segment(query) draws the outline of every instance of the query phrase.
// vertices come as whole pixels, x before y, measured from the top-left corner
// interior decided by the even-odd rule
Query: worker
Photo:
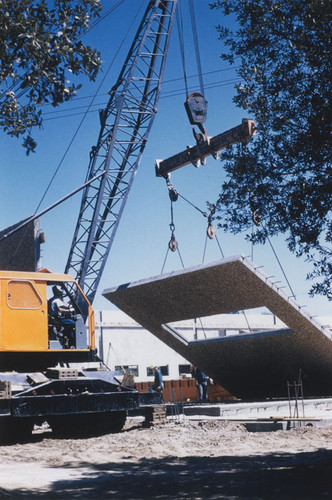
[[[191,365],[191,374],[194,379],[199,392],[199,400],[200,402],[204,401],[208,401],[207,388],[207,384],[208,380],[207,377],[204,372],[203,372],[198,368],[193,365]]]
[[[48,311],[50,318],[54,320],[57,325],[63,328],[64,343],[62,343],[63,347],[74,348],[75,346],[74,334],[75,322],[72,317],[72,313],[76,311],[69,305],[63,301],[63,291],[56,286],[52,287],[53,296],[48,302]]]
[[[154,375],[154,382],[153,384],[149,389],[150,392],[158,392],[161,396],[162,398],[162,392],[164,388],[163,380],[161,371],[159,367],[155,365],[151,365],[151,369]]]

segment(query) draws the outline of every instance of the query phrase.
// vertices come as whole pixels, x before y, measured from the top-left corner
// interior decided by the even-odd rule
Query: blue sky
[[[84,112],[101,81],[106,76],[95,102],[94,111],[89,113],[66,157],[40,208],[45,208],[83,183],[87,172],[90,148],[96,143],[99,131],[98,109],[107,104],[107,92],[116,81],[136,28],[132,28],[109,72],[105,74],[139,8],[143,12],[147,1],[128,0],[96,26],[86,37],[86,41],[101,49],[104,71],[93,85],[83,80],[83,87],[76,99],[56,109],[44,106],[44,122],[42,130],[33,132],[38,144],[36,153],[27,157],[18,140],[1,135],[0,230],[9,226],[34,213],[80,122]],[[106,309],[111,306],[101,295],[102,289],[160,274],[164,261],[170,236],[170,203],[165,181],[155,177],[154,166],[156,158],[164,159],[194,144],[191,128],[184,109],[185,92],[176,23],[174,24],[158,112],[109,257],[94,304],[94,309]],[[207,0],[194,0],[205,90],[209,105],[206,127],[211,137],[242,123],[241,118],[250,118],[232,102],[236,72],[219,58],[223,48],[214,26],[223,22],[220,11],[210,11]],[[82,197],[78,194],[42,218],[41,225],[46,235],[46,242],[42,250],[44,266],[55,272],[63,272],[66,263]],[[202,210],[206,210],[206,201],[216,201],[224,175],[221,163],[210,158],[205,166],[196,169],[190,165],[173,173],[171,179],[174,186],[181,194]],[[205,241],[206,219],[180,198],[174,206],[175,233],[185,268],[202,263]],[[289,252],[282,236],[271,239],[274,247],[300,304],[307,305],[310,312],[317,315],[331,315],[331,305],[325,297],[308,298],[309,283],[305,278],[311,266]],[[181,0],[184,15],[186,69],[191,92],[199,89],[196,64],[187,1]],[[286,284],[284,277],[269,245],[253,247],[253,261],[262,266],[265,273]],[[252,246],[244,239],[245,234],[236,236],[217,231],[217,236],[225,256],[240,254],[252,256]],[[205,261],[217,260],[222,256],[215,240],[208,240]],[[164,272],[183,268],[178,254],[169,252]],[[105,0],[101,2],[107,10],[111,3]]]

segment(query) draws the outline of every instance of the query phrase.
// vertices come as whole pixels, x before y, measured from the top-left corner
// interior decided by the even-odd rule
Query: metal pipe
[[[8,233],[4,235],[0,238],[0,242],[1,242],[13,234],[26,226],[32,222],[57,206],[68,199],[72,196],[86,187],[94,181],[100,177],[105,174],[105,170],[94,177],[73,191],[62,198],[45,209],[37,214],[34,215]]]

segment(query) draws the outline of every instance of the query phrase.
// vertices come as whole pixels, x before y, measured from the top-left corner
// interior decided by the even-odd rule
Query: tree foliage
[[[46,103],[56,106],[65,101],[70,100],[81,86],[70,82],[69,75],[77,76],[83,74],[94,80],[100,66],[100,54],[94,49],[82,43],[81,37],[89,27],[92,18],[97,16],[101,8],[98,0],[82,0],[78,1],[68,0],[22,0],[18,1],[8,0],[0,0],[0,125],[7,134],[18,137],[22,135],[27,154],[35,148],[36,144],[31,135],[31,129],[36,126],[40,126],[42,122],[41,106]]]
[[[312,262],[313,269],[310,278],[318,278],[310,293],[322,293],[332,300],[332,222],[331,218],[332,192],[330,99],[331,93],[331,48],[330,9],[326,0],[219,0],[210,6],[237,19],[237,27],[235,31],[221,25],[216,28],[225,48],[222,58],[231,64],[235,62],[240,65],[238,71],[241,81],[236,87],[235,103],[256,120],[257,134],[250,144],[233,146],[223,154],[222,160],[228,176],[222,187],[218,217],[219,225],[227,230],[237,232],[254,227],[254,232],[246,237],[255,242],[264,243],[268,235],[285,233],[288,247],[299,256],[303,255]]]

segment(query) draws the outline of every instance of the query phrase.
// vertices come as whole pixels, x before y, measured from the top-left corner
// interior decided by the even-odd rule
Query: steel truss
[[[103,172],[105,173],[84,189],[79,215],[65,271],[76,279],[92,304],[132,184],[143,153],[156,112],[169,42],[177,0],[151,0],[144,15],[117,81],[110,91],[110,98],[106,108],[100,112],[101,129],[97,143],[91,150],[87,181]]]

